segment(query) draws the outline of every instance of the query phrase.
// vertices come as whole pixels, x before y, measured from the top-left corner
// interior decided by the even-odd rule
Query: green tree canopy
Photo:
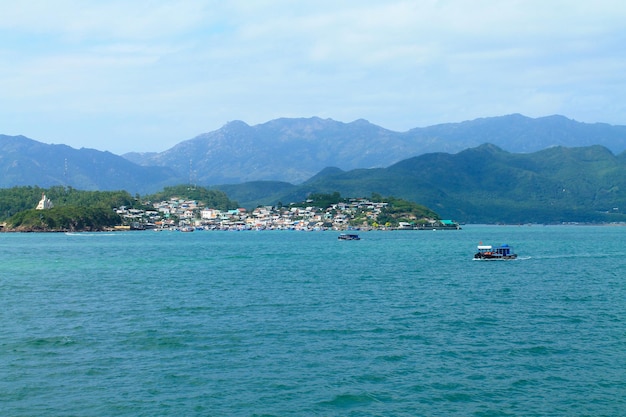
[[[229,199],[227,195],[223,192],[218,190],[213,190],[203,187],[191,187],[187,185],[178,185],[176,186],[165,187],[163,191],[150,195],[146,196],[145,199],[153,202],[166,201],[172,198],[179,198],[188,200],[192,200],[204,203],[206,207],[222,210],[228,210],[238,208],[238,203]]]
[[[121,218],[112,210],[107,208],[97,207],[59,206],[46,210],[39,210],[31,209],[20,212],[8,219],[7,225],[11,230],[42,231],[100,231],[114,226],[120,224]]]
[[[52,201],[55,207],[73,206],[80,207],[97,207],[109,209],[122,206],[133,208],[137,208],[142,205],[139,200],[132,197],[127,191],[83,191],[68,187],[57,186],[46,189],[38,187],[24,186],[26,187],[15,187],[7,189],[0,189],[0,220],[4,221],[17,213],[35,208],[43,193]]]

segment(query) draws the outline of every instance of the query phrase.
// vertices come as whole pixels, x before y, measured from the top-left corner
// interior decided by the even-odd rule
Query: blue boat
[[[356,234],[349,234],[343,233],[338,236],[339,241],[340,240],[360,240],[360,237]]]
[[[474,260],[512,260],[517,258],[517,254],[513,253],[513,248],[506,244],[499,246],[494,247],[491,245],[482,245],[482,244],[477,247],[478,252],[474,256]]]

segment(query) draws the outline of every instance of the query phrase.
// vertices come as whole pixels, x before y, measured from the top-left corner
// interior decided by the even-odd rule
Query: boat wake
[[[65,232],[66,237],[67,236],[79,236],[83,237],[90,236],[113,236],[117,234],[115,233],[89,232]]]
[[[519,256],[513,259],[489,259],[473,258],[472,260],[476,261],[493,262],[504,262],[502,261],[510,262],[526,260],[529,260],[533,258],[529,256],[523,257],[519,257]]]
[[[570,259],[593,258],[599,259],[604,258],[617,258],[626,256],[626,253],[620,253],[606,253],[602,254],[592,253],[577,253],[579,254],[574,253],[570,254],[554,255],[538,255],[531,258],[535,259]]]

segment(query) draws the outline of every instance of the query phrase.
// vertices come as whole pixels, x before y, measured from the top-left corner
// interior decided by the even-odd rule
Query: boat
[[[513,253],[513,248],[507,244],[502,244],[504,245],[494,247],[491,245],[481,245],[483,244],[477,246],[477,252],[474,256],[474,260],[512,260],[517,258],[517,254]]]
[[[343,233],[338,236],[339,241],[340,240],[360,240],[360,237],[356,234],[349,234]]]

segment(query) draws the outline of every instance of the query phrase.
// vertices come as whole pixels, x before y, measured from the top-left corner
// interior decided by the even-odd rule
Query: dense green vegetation
[[[287,203],[301,200],[295,200],[289,199],[281,200],[292,190],[297,188],[297,186],[285,182],[275,181],[253,181],[240,184],[231,184],[215,186],[214,188],[224,192],[231,198],[239,202],[239,207],[253,208],[269,204],[274,205],[282,205],[282,200]]]
[[[318,207],[324,209],[328,208],[335,204],[342,202],[348,202],[348,199],[342,198],[340,192],[327,193],[329,194],[321,193],[313,193],[309,195],[305,201],[300,202],[296,203],[292,203],[293,206],[301,207],[310,206]]]
[[[215,208],[221,210],[228,210],[238,208],[238,203],[229,199],[227,195],[222,191],[216,190],[212,190],[202,187],[191,187],[187,185],[174,186],[166,187],[160,192],[146,196],[144,200],[153,202],[166,201],[172,198],[177,198],[189,200],[194,200],[203,203],[207,207]]]
[[[45,190],[38,187],[15,187],[7,189],[0,189],[0,221],[3,221],[15,214],[22,211],[35,208],[42,195]]]
[[[372,193],[395,196],[410,201],[418,202],[437,211],[442,217],[462,222],[482,223],[626,222],[626,154],[616,156],[601,146],[582,148],[552,148],[532,154],[512,154],[490,144],[455,154],[429,154],[405,160],[387,168],[328,173],[302,185],[300,189],[309,193],[339,192],[345,195],[368,195]],[[297,190],[290,195],[297,195]]]
[[[142,208],[140,201],[125,191],[83,191],[68,187],[56,186],[48,189],[44,189],[37,187],[15,187],[8,189],[0,189],[0,220],[7,221],[7,229],[37,231],[41,230],[58,231],[93,230],[101,230],[121,224],[122,220],[112,209],[121,206],[137,208]],[[53,201],[54,208],[46,210],[34,210],[43,193]]]
[[[417,224],[424,223],[426,219],[440,220],[440,216],[430,209],[426,207],[413,202],[398,198],[391,197],[383,198],[376,194],[373,194],[373,201],[384,201],[388,203],[387,207],[383,209],[381,213],[378,217],[378,224],[385,224],[396,225],[400,222],[417,223]]]
[[[132,197],[127,191],[83,191],[68,187],[57,186],[46,189],[35,187],[25,186],[27,187],[16,187],[5,189],[0,189],[0,221],[3,221],[20,212],[31,209],[34,209],[44,193],[51,199],[56,207],[72,206],[79,207],[95,207],[111,209],[115,207],[125,206],[129,207],[138,208],[142,205],[138,197]]]
[[[603,146],[592,146],[581,148],[555,147],[533,153],[516,154],[505,151],[493,145],[486,144],[457,154],[433,153],[407,159],[385,168],[351,170],[326,169],[308,181],[290,188],[277,184],[282,193],[268,193],[269,183],[257,192],[246,184],[228,186],[228,195],[238,200],[243,207],[302,201],[316,194],[331,194],[335,192],[351,196],[366,196],[375,193],[396,197],[432,208],[443,218],[468,223],[549,223],[578,222],[585,223],[626,222],[626,152],[616,155]]]
[[[119,225],[122,219],[111,208],[94,207],[62,206],[53,208],[46,210],[38,210],[32,209],[20,212],[13,216],[8,220],[7,225],[11,230],[38,231],[99,231]]]

